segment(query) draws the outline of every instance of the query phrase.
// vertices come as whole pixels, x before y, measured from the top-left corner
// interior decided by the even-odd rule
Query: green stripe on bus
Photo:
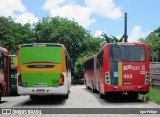
[[[49,87],[59,86],[60,78],[60,73],[22,73],[22,83],[26,85],[25,87],[37,87],[34,85],[42,84],[46,84],[48,88]]]
[[[111,84],[114,84],[115,81],[114,76],[114,62],[111,62]]]

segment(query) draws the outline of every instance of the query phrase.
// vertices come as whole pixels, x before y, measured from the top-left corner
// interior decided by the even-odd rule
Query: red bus
[[[92,88],[94,83],[93,84],[95,77],[94,79],[95,75],[93,74],[97,72],[95,71],[94,70],[95,66],[94,68],[95,63],[94,65],[95,61],[95,55],[93,56],[88,57],[83,63],[84,67],[85,74],[84,72],[84,83],[86,86],[86,88],[90,89],[88,88],[94,89],[91,91],[94,91],[95,88]]]
[[[0,47],[0,102],[1,100],[1,96],[8,95],[10,94],[11,90],[11,86],[10,82],[11,84],[10,77],[10,72],[11,64],[9,55],[8,50],[2,47]]]
[[[93,56],[88,58],[83,62],[84,68],[84,82],[87,87],[91,88],[94,93],[95,90],[99,91],[100,97],[100,98],[104,98],[104,95],[110,92],[125,92],[130,96],[136,98],[138,95],[138,93],[142,93],[144,94],[149,92],[150,83],[149,74],[149,60],[148,45],[143,43],[130,43],[124,42],[126,43],[113,43],[105,44],[103,48],[96,54]]]

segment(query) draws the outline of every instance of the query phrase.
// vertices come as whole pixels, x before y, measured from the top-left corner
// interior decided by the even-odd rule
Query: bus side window
[[[97,57],[97,68],[102,68],[103,66],[103,50]]]
[[[68,61],[68,67],[70,73],[71,71],[71,64],[69,60]]]
[[[67,52],[65,57],[66,61],[66,67],[67,71],[71,72],[71,64],[69,60],[69,57],[67,56]]]
[[[68,62],[67,53],[65,53],[65,57],[66,67],[66,71],[68,71]]]

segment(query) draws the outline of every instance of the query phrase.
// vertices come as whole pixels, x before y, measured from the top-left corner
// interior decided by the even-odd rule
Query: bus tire
[[[31,100],[38,99],[38,95],[30,95],[30,98]]]
[[[93,81],[92,82],[92,89],[91,89],[94,94],[96,91],[94,88]]]
[[[86,83],[86,89],[90,89],[89,85],[88,87]]]
[[[104,94],[101,93],[100,88],[100,84],[99,86],[99,95],[100,99],[104,99],[105,95],[104,97]]]
[[[105,94],[99,93],[100,99],[104,99],[105,96],[103,95]]]
[[[68,99],[69,95],[69,94],[68,92],[65,96],[64,94],[64,99]]]
[[[2,89],[0,85],[0,103],[1,101],[2,93]]]

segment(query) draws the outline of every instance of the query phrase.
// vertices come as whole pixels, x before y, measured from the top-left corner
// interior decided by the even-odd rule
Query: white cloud
[[[95,30],[97,31],[95,32],[94,37],[103,37],[101,36],[103,32],[104,31],[99,30]]]
[[[134,26],[131,32],[131,34],[128,38],[128,41],[131,42],[138,42],[138,38],[139,40],[142,36],[142,38],[146,37],[149,33],[148,31],[143,31],[141,26]]]
[[[65,0],[46,0],[45,4],[41,7],[45,10],[49,10],[59,8],[59,6],[65,3]]]
[[[119,39],[123,36],[121,35],[116,36],[117,39]]]
[[[83,7],[79,5],[75,5],[74,3],[74,5],[70,4],[66,5],[65,5],[56,9],[52,10],[50,10],[50,12],[51,16],[55,16],[66,17],[71,20],[75,19],[74,20],[76,21],[81,25],[85,27],[87,27],[94,22],[95,22],[95,19],[91,19],[90,16],[92,13],[91,9],[86,7]]]
[[[15,14],[16,12],[21,13],[26,11],[26,7],[23,5],[21,0],[0,0],[0,16],[5,16],[6,17],[10,16],[14,17],[17,15]]]
[[[14,21],[22,24],[29,23],[33,24],[34,22],[38,22],[38,18],[36,18],[34,14],[29,12],[27,12],[27,10],[26,6],[22,4],[22,0],[0,0],[0,16],[2,16],[6,17],[10,16],[16,20]]]
[[[122,15],[122,13],[120,9],[114,4],[113,0],[100,0],[102,1],[96,0],[84,0],[84,6],[74,3],[77,1],[73,0],[46,0],[43,6],[41,7],[45,10],[49,10],[51,16],[58,16],[67,18],[71,20],[73,20],[73,19],[79,23],[81,25],[85,27],[87,27],[96,21],[95,19],[91,18],[91,15],[94,13],[100,16],[107,18],[116,19],[121,17]]]
[[[114,4],[113,0],[85,0],[85,2],[86,6],[92,9],[94,13],[103,17],[114,19],[120,18],[122,15],[122,13],[120,9]]]
[[[58,16],[70,19],[70,20],[74,20],[73,19],[81,25],[85,27],[89,27],[88,26],[96,21],[95,19],[91,18],[92,13],[92,9],[88,8],[88,7],[77,5],[79,4],[75,4],[73,0],[59,0],[55,2],[52,0],[46,0],[45,4],[41,7],[45,10],[49,10],[50,11],[50,15],[53,16]]]
[[[15,21],[16,22],[23,24],[28,23],[32,24],[38,22],[38,18],[37,17],[36,18],[34,14],[29,12],[26,12],[22,14],[17,17]]]

